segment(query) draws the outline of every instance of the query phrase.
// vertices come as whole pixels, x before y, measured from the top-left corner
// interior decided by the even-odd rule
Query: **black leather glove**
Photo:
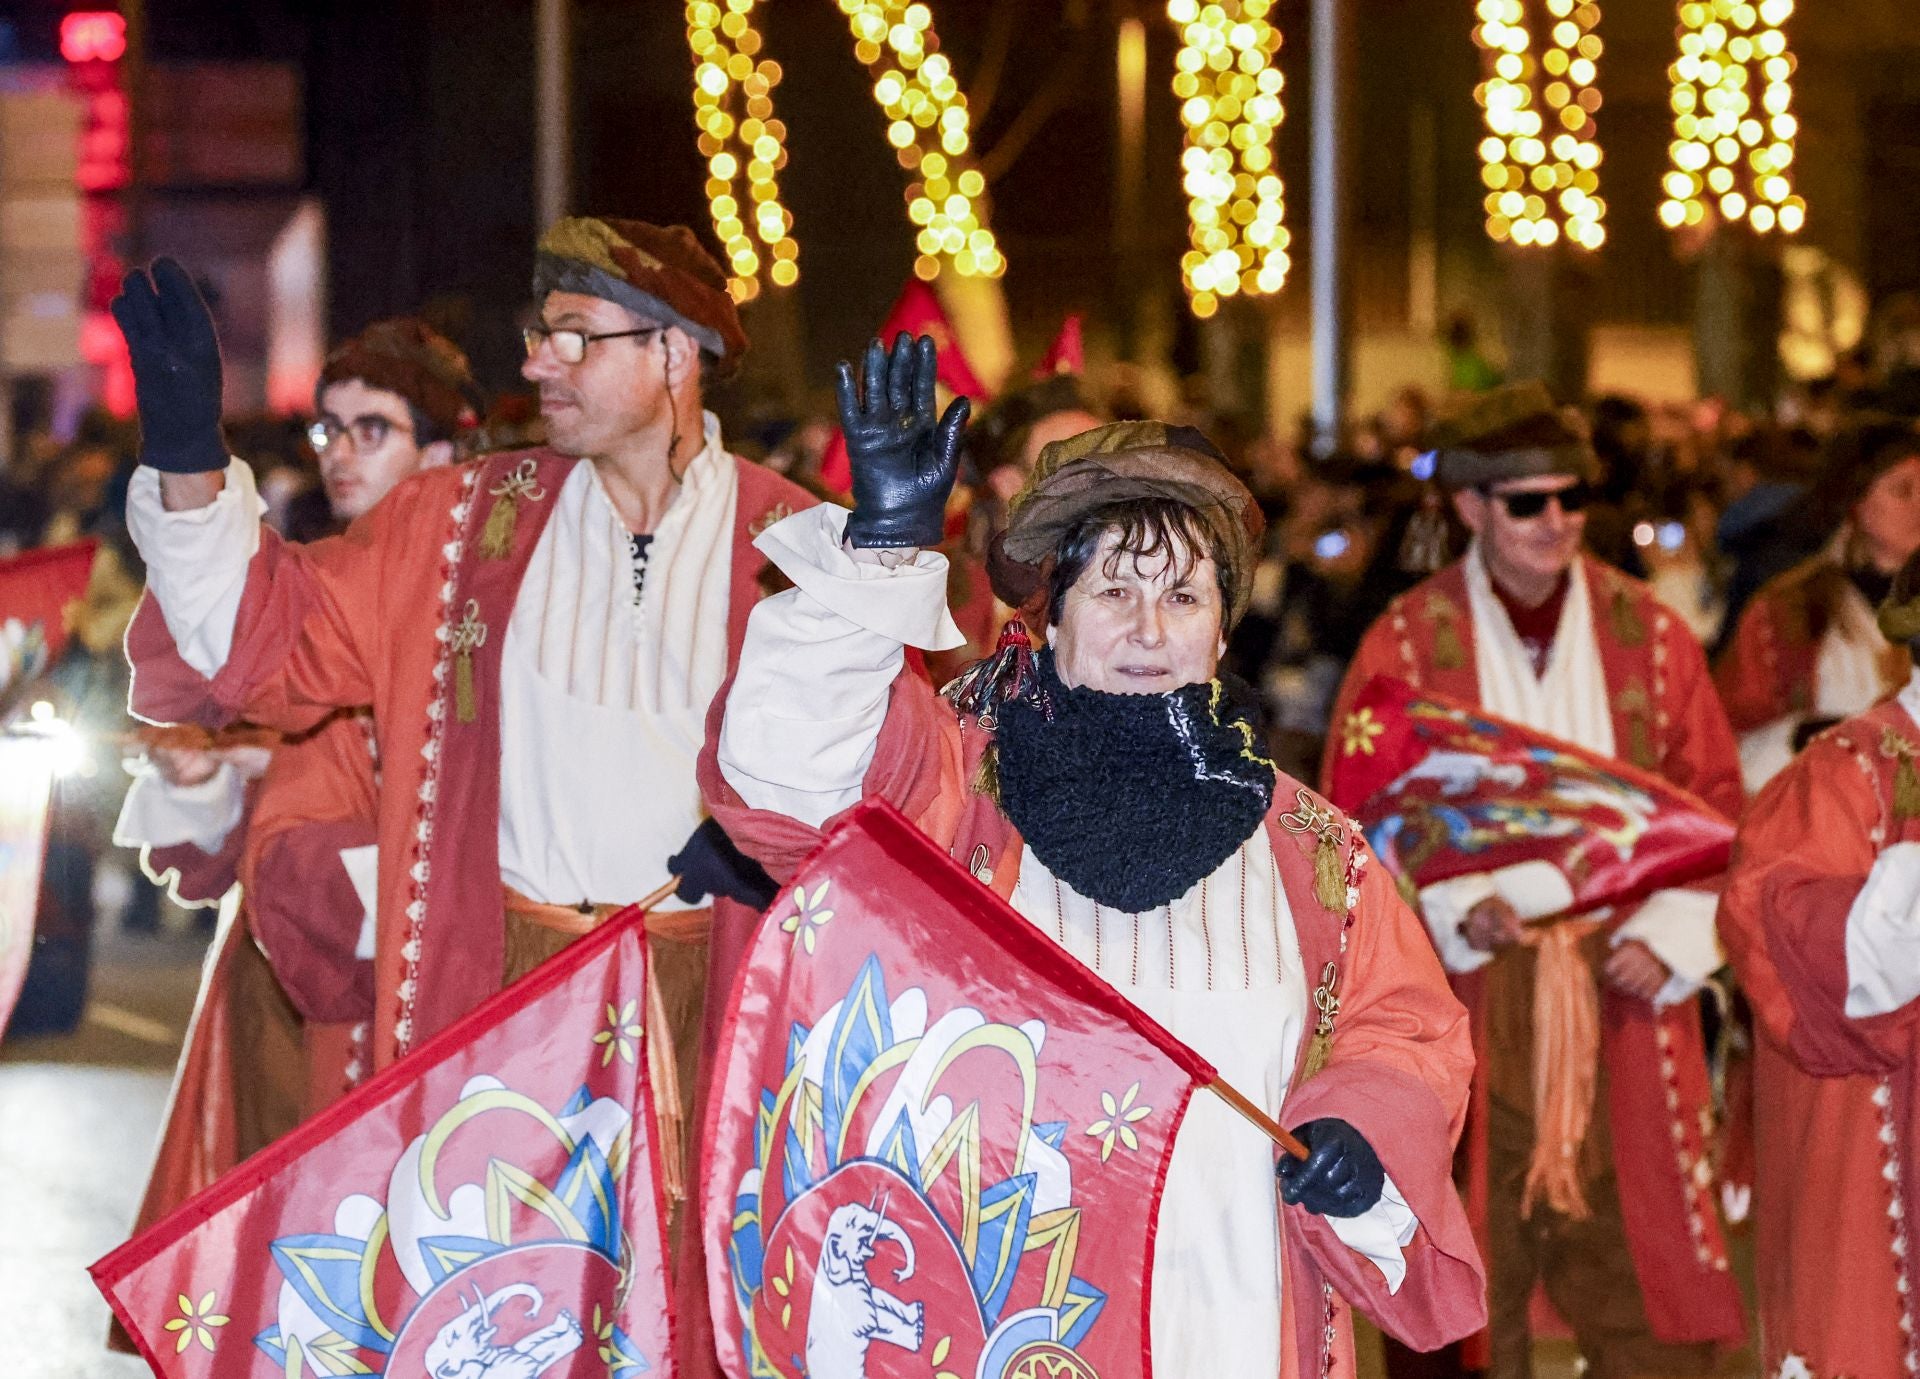
[[[1324,1216],[1346,1218],[1361,1216],[1377,1203],[1383,1191],[1385,1176],[1380,1160],[1367,1140],[1350,1123],[1334,1117],[1310,1121],[1293,1132],[1311,1151],[1304,1161],[1283,1154],[1276,1169],[1283,1201]]]
[[[140,462],[162,471],[183,474],[225,469],[229,454],[220,427],[222,408],[221,357],[211,314],[186,271],[173,259],[162,257],[148,270],[137,268],[127,273],[110,307],[129,348],[141,434]]]
[[[971,402],[958,397],[936,421],[936,346],[926,335],[916,342],[904,331],[897,336],[890,356],[877,338],[866,351],[863,395],[857,395],[852,365],[843,361],[836,366],[836,388],[840,423],[849,454],[854,502],[845,532],[852,545],[863,548],[935,547],[943,538],[945,504],[953,486]]]
[[[703,820],[679,853],[668,859],[668,870],[681,879],[674,895],[685,903],[696,905],[710,896],[729,898],[761,911],[771,904],[778,891],[778,886],[760,865],[737,848],[716,819]]]

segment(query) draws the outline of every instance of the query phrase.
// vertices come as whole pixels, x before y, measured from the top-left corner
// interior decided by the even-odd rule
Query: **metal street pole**
[[[536,0],[535,22],[536,104],[536,213],[539,231],[567,214],[571,204],[570,83],[570,32],[568,0]]]
[[[1312,0],[1310,15],[1311,127],[1311,193],[1312,415],[1315,455],[1323,457],[1335,452],[1341,441],[1350,381],[1350,322],[1347,310],[1347,201],[1343,115],[1351,21],[1351,0]]]

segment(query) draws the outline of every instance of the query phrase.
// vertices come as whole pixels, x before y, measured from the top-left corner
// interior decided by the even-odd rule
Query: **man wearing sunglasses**
[[[372,704],[382,763],[370,1068],[382,1068],[623,906],[682,876],[653,950],[657,1046],[675,1055],[654,1089],[670,1196],[684,1194],[686,1126],[693,1124],[711,932],[714,982],[726,982],[753,920],[743,901],[767,883],[733,861],[705,818],[694,773],[709,704],[730,672],[767,564],[751,543],[759,528],[812,500],[778,475],[728,454],[701,391],[734,370],[747,344],[723,271],[686,228],[575,217],[554,224],[537,246],[533,287],[539,315],[523,374],[538,386],[549,446],[425,473],[402,484],[340,538],[292,549],[262,529],[245,467],[229,463],[219,431],[219,356],[211,319],[182,269],[166,261],[131,274],[114,308],[132,353],[143,432],[129,523],[148,561],[150,594],[129,636],[135,711],[154,719],[251,720],[298,732],[341,706]],[[697,1232],[684,1232],[681,1373],[704,1374],[711,1364]]]
[[[1714,929],[1715,896],[1704,890],[1658,890],[1644,903],[1609,914],[1569,915],[1570,886],[1552,865],[1525,863],[1427,886],[1418,900],[1437,949],[1473,1015],[1479,1080],[1468,1138],[1469,1203],[1483,1203],[1490,1297],[1490,1375],[1511,1379],[1530,1373],[1529,1303],[1539,1284],[1568,1323],[1595,1379],[1709,1372],[1713,1342],[1741,1339],[1745,1320],[1728,1268],[1705,1161],[1708,1083],[1696,992],[1723,960]],[[1437,475],[1473,538],[1465,557],[1397,599],[1364,637],[1335,706],[1335,724],[1374,676],[1395,676],[1662,775],[1734,817],[1742,802],[1737,748],[1695,638],[1642,584],[1581,550],[1598,464],[1581,417],[1558,408],[1541,385],[1510,385],[1466,402],[1436,424]],[[1347,747],[1335,731],[1327,763]]]

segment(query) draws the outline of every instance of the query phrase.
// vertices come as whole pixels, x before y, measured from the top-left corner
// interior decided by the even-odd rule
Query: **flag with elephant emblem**
[[[704,1210],[714,1328],[727,1374],[745,1379],[1115,1379],[1149,1374],[1148,1299],[1155,1222],[1168,1158],[1193,1089],[1215,1079],[1213,1069],[946,856],[887,804],[872,802],[838,826],[767,912],[743,966],[728,1010],[705,1139]]]
[[[1661,888],[1685,885],[1724,870],[1731,852],[1734,825],[1698,797],[1653,774],[1392,677],[1371,679],[1334,732],[1328,796],[1360,822],[1374,851],[1410,900],[1420,888],[1467,873],[1491,871],[1524,863],[1546,863],[1564,876],[1575,914],[1628,903]]]
[[[642,913],[629,909],[484,1004],[315,1119],[247,1161],[90,1270],[155,1375],[170,1379],[310,1379],[318,1376],[383,1375],[419,1379],[653,1379],[672,1375],[672,1319],[645,1029],[647,951]]]

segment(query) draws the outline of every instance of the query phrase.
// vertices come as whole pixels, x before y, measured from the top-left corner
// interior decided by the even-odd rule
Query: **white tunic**
[[[886,690],[901,663],[903,642],[936,648],[954,644],[944,604],[945,559],[928,551],[896,570],[853,561],[840,546],[846,513],[826,505],[789,518],[762,534],[759,546],[799,587],[761,603],[752,615],[721,737],[721,770],[746,802],[818,824],[855,801],[885,713]],[[1261,828],[1215,872],[1170,904],[1138,915],[1099,906],[1059,880],[1026,848],[1011,901],[1015,909],[1216,1067],[1228,1082],[1277,1116],[1305,1027],[1309,1002],[1298,941],[1266,831]],[[1279,1223],[1272,1144],[1217,1097],[1197,1092],[1176,1138],[1159,1212],[1152,1283],[1151,1342],[1155,1373],[1165,1379],[1223,1379],[1279,1373],[1281,1359]],[[1375,1262],[1395,1290],[1417,1222],[1391,1180],[1381,1202],[1363,1217],[1329,1222],[1343,1241]]]

